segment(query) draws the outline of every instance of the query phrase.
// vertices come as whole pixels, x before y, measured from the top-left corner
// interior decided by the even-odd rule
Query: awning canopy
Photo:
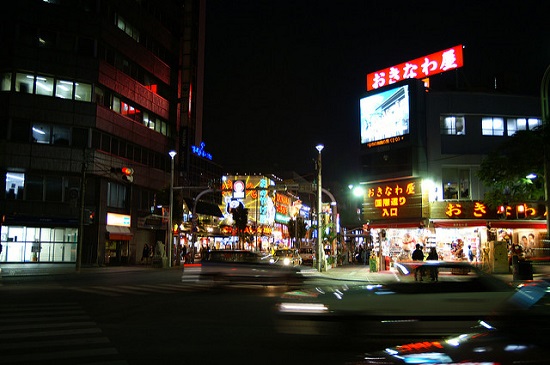
[[[527,229],[547,229],[546,221],[536,220],[491,220],[490,223],[492,228],[506,228],[515,229],[513,228],[520,229],[522,228]]]
[[[382,228],[386,229],[395,228],[419,228],[424,222],[423,218],[419,218],[415,219],[391,220],[385,220],[373,221],[368,224],[368,228],[377,228],[375,229]]]
[[[435,228],[451,228],[474,227],[484,227],[487,225],[487,221],[483,219],[443,219],[439,220],[435,219],[432,221]]]
[[[126,227],[107,225],[106,227],[108,235],[108,239],[113,240],[131,240],[133,236],[133,235],[131,231],[128,227]]]
[[[220,209],[217,205],[200,201],[196,201],[196,213],[199,214],[212,216],[223,217],[223,215]],[[191,198],[184,198],[185,203],[190,211],[192,211],[195,203],[195,200]]]

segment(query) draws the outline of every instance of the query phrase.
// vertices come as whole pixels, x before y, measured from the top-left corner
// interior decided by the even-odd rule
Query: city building
[[[501,143],[519,130],[532,129],[542,124],[539,99],[535,97],[504,94],[496,92],[451,91],[428,88],[422,80],[408,79],[368,92],[361,100],[361,131],[363,180],[362,185],[364,189],[363,206],[364,231],[371,239],[358,240],[358,243],[368,243],[378,254],[394,261],[408,260],[416,242],[427,248],[434,245],[443,259],[468,259],[466,253],[469,248],[474,254],[470,259],[485,263],[494,271],[508,271],[507,259],[499,259],[499,255],[507,255],[507,245],[499,246],[500,242],[519,242],[523,236],[533,235],[534,240],[525,247],[534,257],[547,231],[544,202],[515,202],[505,209],[513,213],[505,217],[487,206],[483,200],[486,188],[477,176],[482,160]]]
[[[183,197],[194,197],[197,191],[221,176],[221,169],[206,152],[202,138],[202,106],[204,31],[204,4],[203,0],[127,1],[22,0],[1,5],[6,20],[0,34],[3,46],[0,54],[0,184],[3,188],[0,197],[2,263],[27,264],[53,264],[62,266],[136,264],[142,262],[143,246],[172,241],[168,214],[174,213],[174,223],[180,224]],[[175,188],[174,212],[169,212],[171,185]]]

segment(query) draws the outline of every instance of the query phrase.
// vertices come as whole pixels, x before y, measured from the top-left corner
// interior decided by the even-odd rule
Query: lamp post
[[[322,209],[322,167],[321,152],[325,146],[319,143],[316,147],[318,151],[317,170],[317,196],[318,200],[317,209],[317,263],[318,271],[321,272],[323,267],[322,262],[324,258],[323,252],[322,239],[321,213]]]
[[[172,267],[172,247],[173,235],[172,230],[173,220],[172,222],[173,216],[173,203],[174,181],[173,183],[174,177],[174,159],[177,153],[176,151],[172,150],[169,153],[171,160],[171,169],[170,186],[169,209],[169,215],[167,235],[168,235],[167,249],[168,267]]]

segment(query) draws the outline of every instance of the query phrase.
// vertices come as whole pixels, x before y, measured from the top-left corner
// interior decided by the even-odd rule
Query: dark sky
[[[359,98],[364,96],[366,74],[460,44],[464,44],[464,68],[434,80],[442,85],[459,84],[472,90],[492,90],[497,79],[497,91],[537,95],[540,91],[540,82],[546,66],[550,64],[550,22],[542,22],[547,9],[543,1],[461,1],[439,2],[434,1],[314,0],[207,0],[206,35],[206,53],[203,134],[206,149],[226,172],[253,173],[271,173],[279,171],[294,171],[309,179],[315,174],[313,160],[318,155],[314,145],[323,142],[323,181],[353,182],[357,178],[359,145]]]

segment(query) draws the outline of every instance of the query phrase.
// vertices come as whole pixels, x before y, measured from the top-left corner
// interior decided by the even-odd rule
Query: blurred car
[[[313,248],[307,247],[309,248],[304,247],[299,249],[299,254],[302,260],[302,263],[305,264],[313,264],[314,257]]]
[[[481,319],[501,317],[505,318],[518,307],[511,299],[516,292],[513,287],[465,262],[454,262],[435,261],[404,264],[396,264],[399,268],[395,276],[388,275],[393,280],[384,280],[384,282],[309,288],[287,292],[281,297],[277,306],[277,325],[280,332],[287,333],[319,335],[335,333],[377,335],[417,335],[421,334],[446,335],[463,333],[468,330]],[[414,281],[414,270],[420,270],[424,275],[425,281]],[[429,273],[437,273],[437,281],[430,281]]]
[[[497,364],[502,365],[511,364],[548,364],[550,352],[547,346],[545,337],[533,335],[535,328],[522,326],[522,328],[512,330],[508,328],[502,330],[494,328],[485,322],[481,322],[481,326],[474,331],[455,337],[451,337],[441,340],[421,340],[387,348],[382,351],[363,354],[355,361],[345,362],[349,365],[434,364]]]
[[[281,249],[275,251],[270,260],[271,264],[280,266],[291,267],[298,266],[302,264],[302,259],[298,253],[297,249]]]
[[[270,263],[270,256],[246,250],[210,250],[201,261],[199,277],[201,281],[206,281],[215,285],[221,285],[230,283],[249,284],[276,285],[291,285],[302,283],[304,279],[299,270],[292,267],[293,266],[276,267]]]

